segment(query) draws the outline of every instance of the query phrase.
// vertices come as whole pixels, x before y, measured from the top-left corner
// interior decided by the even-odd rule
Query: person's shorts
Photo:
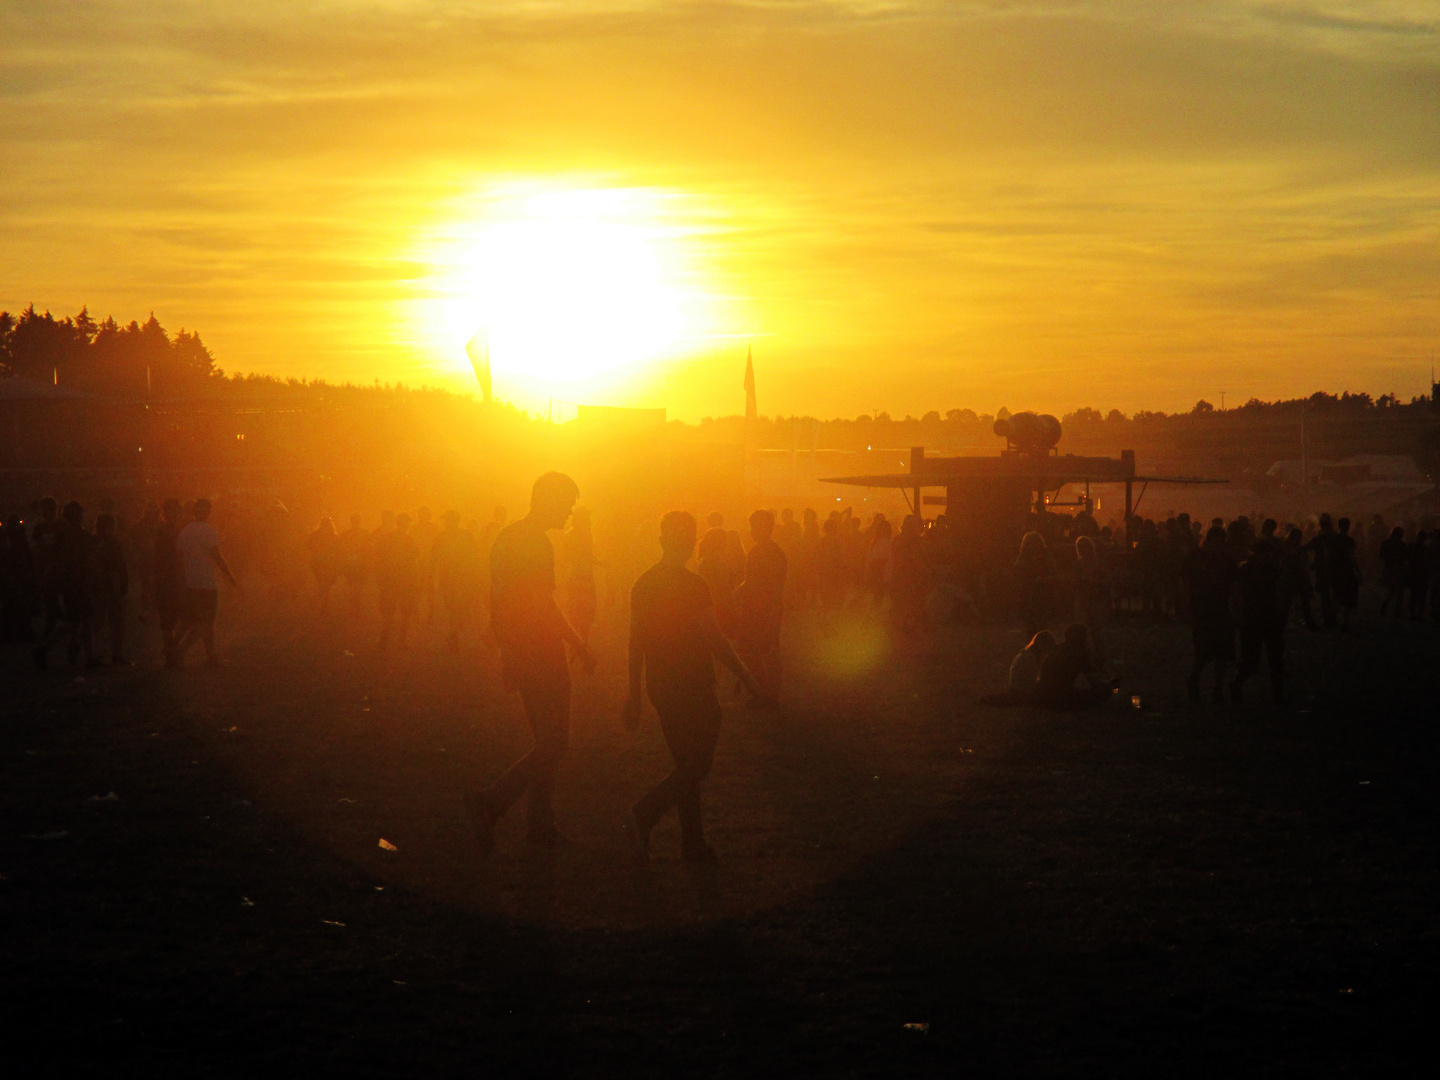
[[[1212,622],[1196,622],[1192,628],[1192,639],[1196,656],[1207,660],[1232,661],[1235,657],[1235,637],[1233,627],[1227,622],[1220,621]]]
[[[1353,609],[1358,608],[1359,588],[1359,582],[1352,578],[1344,578],[1336,581],[1333,586],[1333,594],[1335,602],[1340,608]]]
[[[215,621],[218,609],[218,590],[187,588],[185,590],[185,615],[191,622],[210,625]]]
[[[93,605],[90,595],[83,589],[67,589],[60,594],[60,609],[63,613],[63,619],[79,622],[91,618],[93,614]]]
[[[692,771],[698,779],[709,775],[722,723],[722,711],[712,688],[701,688],[692,695],[670,697],[662,696],[658,701],[652,693],[651,701],[659,718],[662,733],[677,764]]]

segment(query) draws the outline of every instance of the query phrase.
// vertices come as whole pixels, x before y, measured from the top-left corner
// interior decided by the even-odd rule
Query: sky
[[[198,330],[227,371],[474,388],[464,342],[484,331],[500,397],[543,410],[549,399],[665,407],[682,419],[742,412],[745,351],[753,350],[761,413],[827,416],[976,409],[1165,409],[1344,390],[1422,394],[1440,346],[1440,6],[1432,0],[1146,0],[617,2],[610,0],[168,0],[0,0],[0,308],[79,309]]]

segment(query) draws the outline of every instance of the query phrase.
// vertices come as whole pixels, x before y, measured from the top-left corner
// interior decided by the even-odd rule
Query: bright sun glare
[[[682,241],[684,230],[667,219],[665,195],[645,189],[593,189],[520,194],[491,200],[482,220],[473,225],[446,289],[446,325],[452,341],[462,344],[481,331],[487,338],[492,371],[554,383],[570,383],[588,379],[622,365],[662,357],[696,329],[702,297],[684,286],[688,273]]]

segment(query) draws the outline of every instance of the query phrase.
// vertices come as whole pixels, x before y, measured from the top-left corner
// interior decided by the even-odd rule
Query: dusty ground
[[[1181,692],[1184,627],[1121,627],[1113,637],[1127,664],[1126,697],[1094,715],[1058,716],[977,708],[974,697],[997,684],[1020,636],[995,627],[951,632],[922,648],[899,646],[863,626],[794,625],[790,690],[778,715],[731,707],[706,800],[719,869],[700,873],[680,863],[674,822],[661,825],[650,871],[628,870],[617,826],[626,807],[667,768],[653,719],[632,739],[618,727],[619,638],[602,633],[603,670],[578,684],[575,730],[558,812],[576,845],[549,859],[526,851],[517,815],[502,826],[498,858],[482,865],[461,810],[466,785],[487,783],[528,742],[518,703],[499,690],[490,658],[449,656],[431,639],[383,664],[366,642],[308,618],[292,630],[256,597],[226,616],[224,670],[103,672],[80,681],[64,664],[40,677],[10,654],[0,724],[0,1030],[9,1074],[119,1072],[261,1075],[266,1068],[340,1075],[1047,1075],[1344,1075],[1410,1068],[1440,970],[1436,931],[1434,628],[1367,619],[1352,638],[1292,632],[1293,706],[1191,707]]]

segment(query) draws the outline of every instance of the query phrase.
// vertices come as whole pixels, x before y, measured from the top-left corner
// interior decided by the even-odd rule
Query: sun
[[[504,195],[487,200],[483,219],[463,229],[446,288],[445,318],[451,340],[461,344],[480,332],[487,339],[492,373],[552,384],[569,384],[592,379],[618,367],[663,356],[697,331],[703,296],[694,286],[685,250],[685,229],[670,219],[665,195],[645,188],[553,191]]]

